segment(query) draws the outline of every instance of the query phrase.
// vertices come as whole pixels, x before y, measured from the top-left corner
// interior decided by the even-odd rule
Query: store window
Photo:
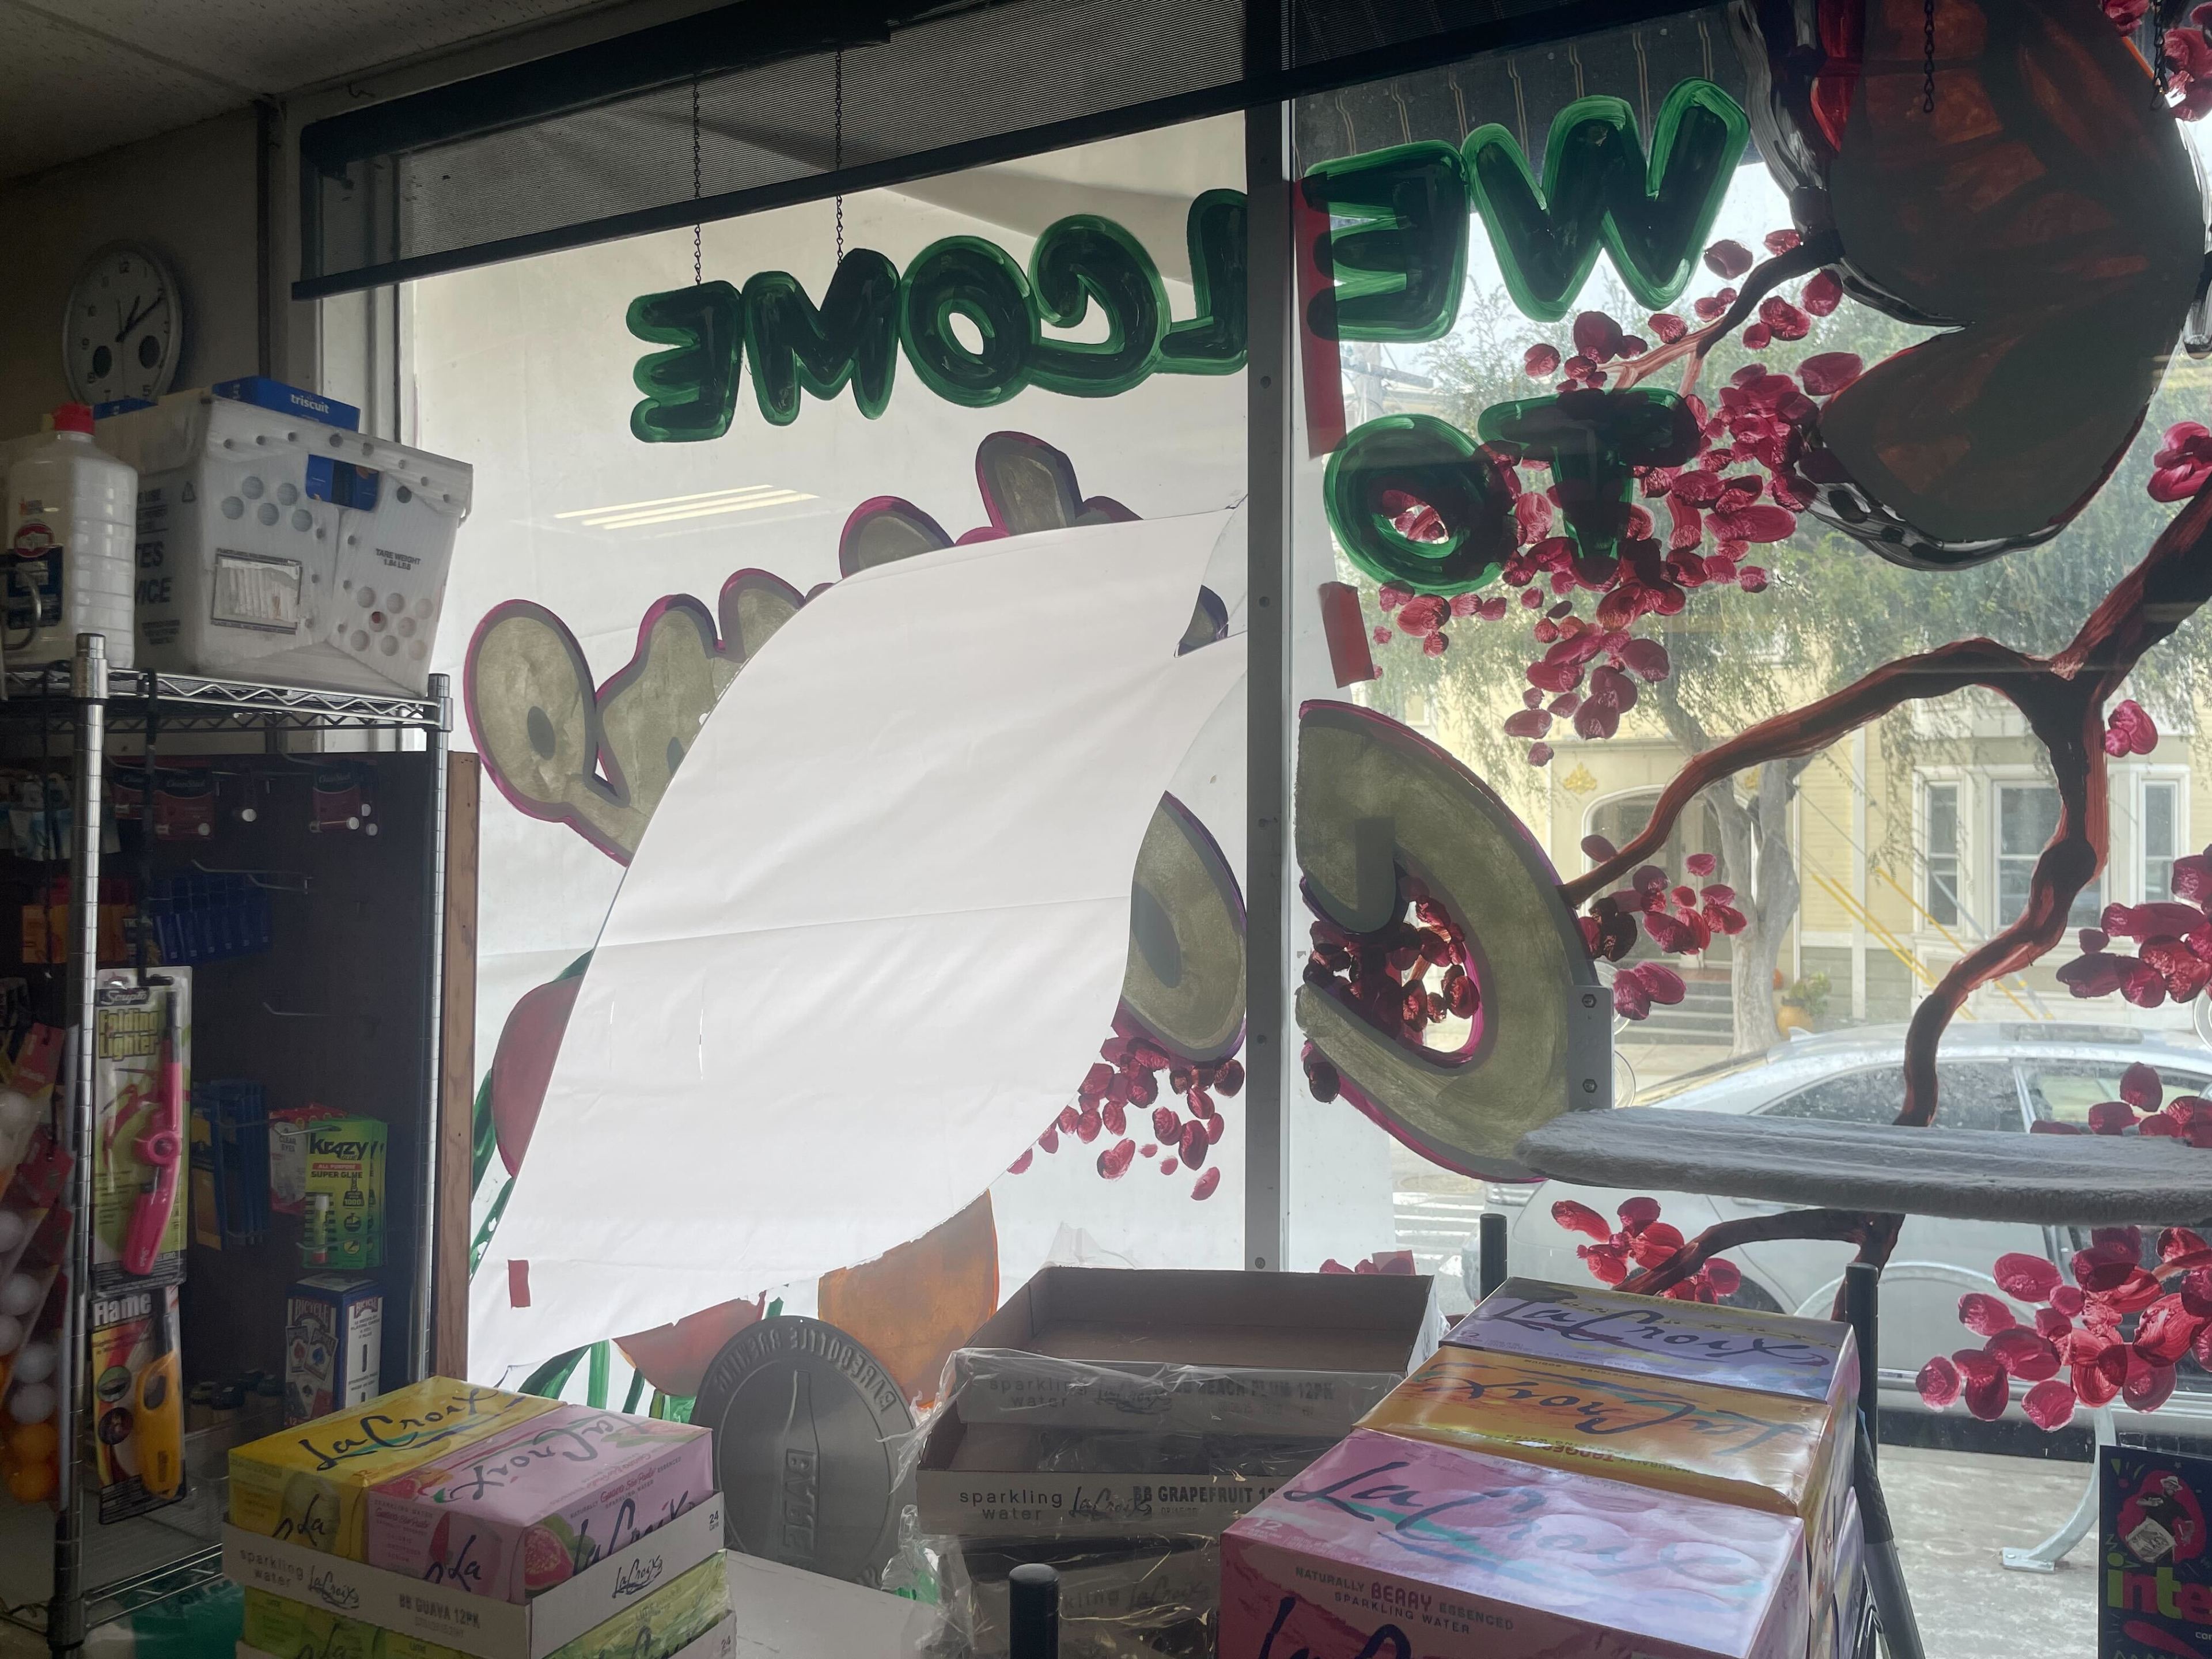
[[[2025,1129],[2018,1085],[2008,1065],[1958,1061],[1939,1066],[1940,1097],[1936,1127],[1996,1133],[2022,1133]],[[1819,1083],[1781,1100],[1767,1109],[1774,1116],[1820,1121],[1879,1124],[1893,1123],[1905,1103],[1902,1079],[1896,1071],[1886,1069],[1855,1073]]]
[[[1996,898],[1998,913],[2007,916],[2017,915],[2027,902],[2035,862],[2051,840],[2059,819],[2058,791],[2045,784],[1998,784],[1995,790],[1997,830],[1996,853]],[[2101,883],[2091,883],[2075,900],[2069,912],[2069,925],[2083,927],[2094,927],[2102,911]]]
[[[2172,877],[2173,861],[2184,848],[2180,823],[2182,786],[2177,780],[2150,779],[2142,783],[2141,823],[2142,854],[2142,893],[2145,902],[2166,902],[2172,896]]]
[[[1960,784],[1953,783],[1929,783],[1923,791],[1925,831],[1923,866],[1924,874],[1927,912],[1931,921],[1945,927],[1955,926],[1960,921],[1962,854],[1960,842]]]

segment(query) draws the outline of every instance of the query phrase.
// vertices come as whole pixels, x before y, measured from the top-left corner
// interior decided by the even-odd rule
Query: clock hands
[[[127,319],[124,321],[115,337],[115,343],[120,344],[143,318],[150,316],[154,311],[166,302],[166,295],[158,293],[142,310],[134,306]]]

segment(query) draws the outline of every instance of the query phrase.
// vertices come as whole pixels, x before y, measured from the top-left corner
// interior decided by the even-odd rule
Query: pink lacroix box
[[[1809,1607],[1796,1519],[1386,1435],[1358,1430],[1224,1534],[1218,1659],[1794,1659],[1807,1652]]]
[[[709,1429],[569,1405],[371,1488],[366,1498],[366,1559],[370,1565],[466,1592],[518,1603],[559,1583],[705,1500],[714,1488]]]

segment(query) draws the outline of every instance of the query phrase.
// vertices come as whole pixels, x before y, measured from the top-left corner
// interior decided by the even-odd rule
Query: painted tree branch
[[[1692,758],[1664,791],[1645,830],[1614,857],[1560,890],[1571,908],[1577,908],[1662,847],[1680,814],[1701,790],[1743,769],[1808,757],[1904,704],[1978,685],[2014,703],[2048,754],[2059,794],[2058,826],[2034,866],[2027,905],[2013,921],[1954,963],[1917,1009],[1908,1028],[1904,1061],[1905,1101],[1897,1124],[1926,1127],[1937,1109],[1936,1053],[1942,1034],[1967,997],[1982,984],[2027,966],[2063,938],[2072,902],[2104,866],[2108,838],[2108,776],[2103,740],[2106,704],[2149,648],[2166,638],[2212,597],[2212,488],[2207,488],[2172,520],[2142,561],[2106,596],[2064,649],[2049,659],[2032,656],[1985,638],[1960,641],[1885,665],[1844,689],[1799,711],[1758,723],[1734,738]],[[1836,1237],[1833,1232],[1745,1234],[1748,1223],[1723,1223],[1698,1236],[1663,1271],[1631,1282],[1631,1288],[1661,1289],[1693,1272],[1714,1252],[1758,1237]],[[1860,1259],[1881,1267],[1895,1245],[1902,1216],[1861,1216]],[[1827,1220],[1831,1227],[1841,1212],[1797,1212]]]
[[[1710,1258],[1745,1244],[1783,1239],[1834,1240],[1863,1245],[1883,1218],[1858,1212],[1823,1208],[1755,1216],[1716,1224],[1691,1240],[1664,1266],[1633,1274],[1618,1288],[1630,1293],[1658,1295],[1678,1282],[1695,1275]]]

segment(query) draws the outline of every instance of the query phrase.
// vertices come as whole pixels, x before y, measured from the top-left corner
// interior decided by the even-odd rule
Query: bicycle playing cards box
[[[2208,1510],[2212,1510],[2212,1458],[2108,1446],[2101,1450],[2102,1589],[2100,1600],[2099,1659],[2173,1659],[2173,1656],[2212,1656],[2212,1541],[2208,1541]]]

